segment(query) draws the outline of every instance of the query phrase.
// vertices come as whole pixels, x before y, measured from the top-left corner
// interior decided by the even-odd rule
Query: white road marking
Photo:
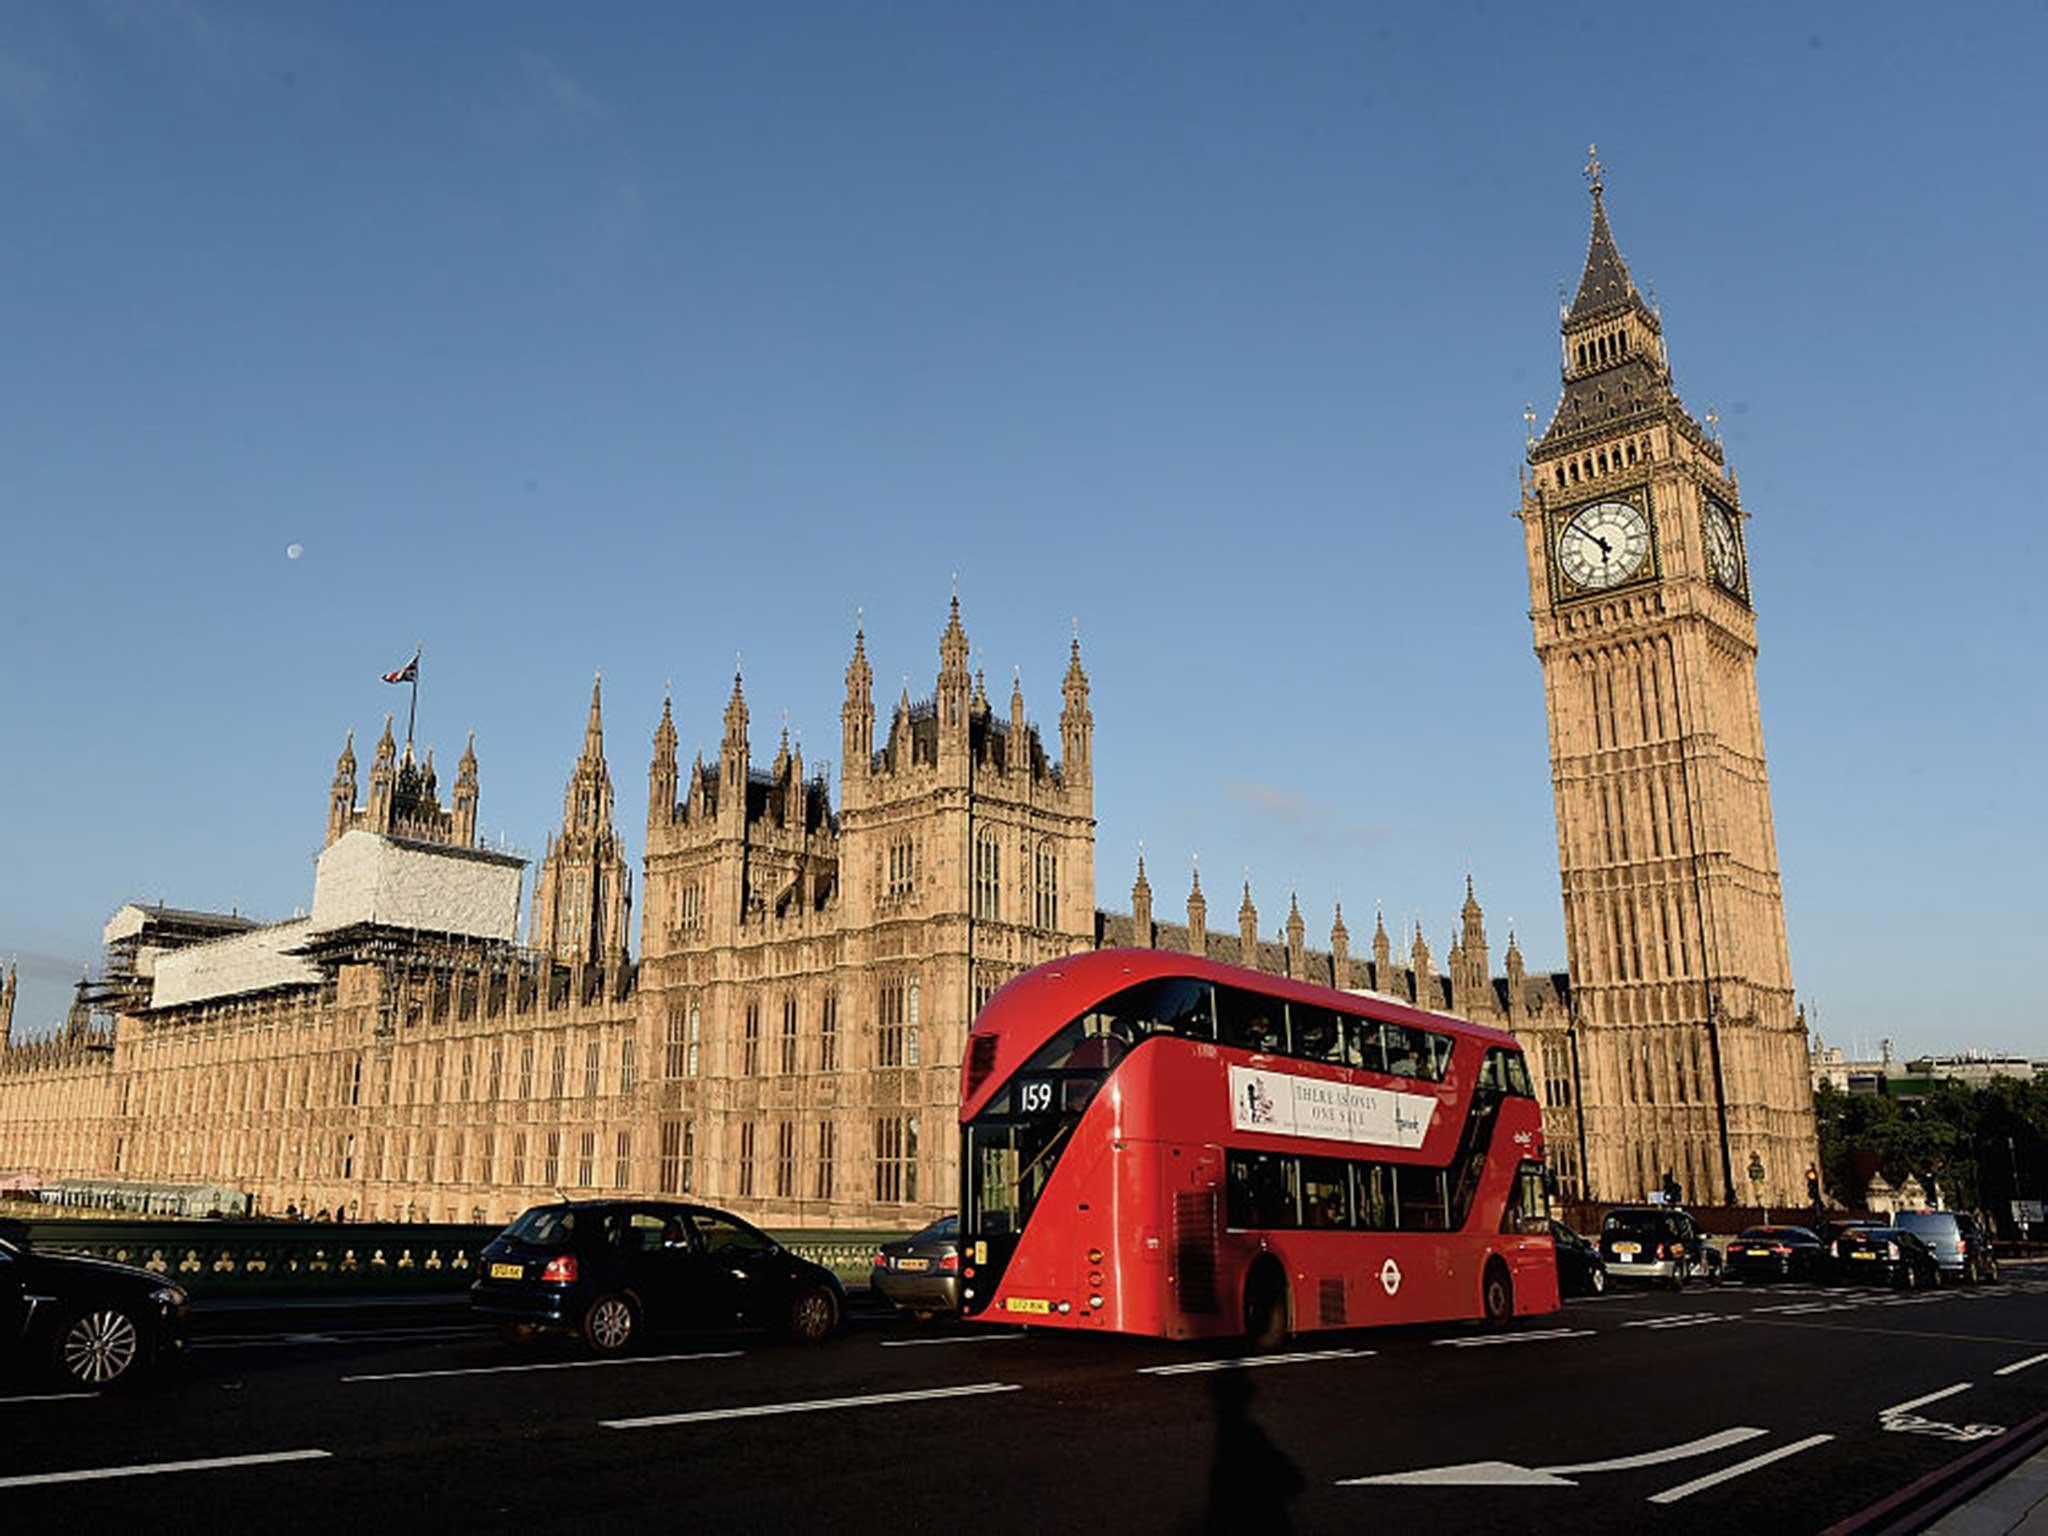
[[[1677,1445],[1634,1455],[1588,1463],[1531,1468],[1499,1461],[1487,1461],[1340,1480],[1337,1486],[1493,1486],[1578,1487],[1567,1474],[1623,1471],[1705,1455],[1765,1434],[1764,1430],[1751,1427],[1736,1427]]]
[[[325,1459],[332,1455],[327,1450],[306,1450],[76,1470],[71,1471],[0,1477],[0,1488],[11,1488],[270,1464]]]
[[[1538,1470],[1557,1476],[1596,1472],[1630,1470],[1706,1454],[1759,1437],[1767,1433],[1764,1429],[1746,1426],[1733,1428],[1659,1450],[1623,1457],[1581,1464],[1547,1466]]]
[[[1710,1487],[1717,1485],[1833,1440],[1832,1434],[1821,1433],[1759,1455],[1651,1496],[1650,1503],[1670,1504]]]
[[[1323,1351],[1300,1352],[1233,1359],[1184,1362],[1167,1365],[1138,1368],[1136,1373],[1158,1376],[1170,1376],[1348,1358],[1362,1358],[1374,1355],[1377,1351],[1360,1349],[1335,1349]]]
[[[2031,1356],[1997,1369],[1994,1374],[2000,1376],[2011,1375],[2037,1364],[2048,1362],[2048,1352]]]
[[[1880,1410],[1879,1418],[1891,1415],[1905,1413],[1931,1403],[1960,1393],[1969,1389],[1972,1383],[1966,1381]]]
[[[1740,1314],[1724,1313],[1693,1313],[1641,1319],[1620,1324],[1625,1328],[1665,1329],[1689,1327],[1728,1321],[1740,1320]]]
[[[343,1383],[375,1382],[621,1366],[627,1366],[739,1357],[745,1352],[735,1350],[613,1359],[585,1360],[484,1367],[350,1375],[340,1378]]]
[[[1012,1332],[882,1341],[881,1347],[917,1347],[921,1346],[1014,1341],[1029,1336],[1025,1331]]]
[[[743,1406],[674,1414],[601,1421],[601,1428],[628,1429],[677,1425],[952,1398],[1021,1390],[1020,1384],[986,1383],[972,1385],[838,1398]]]
[[[1577,1330],[1566,1328],[1551,1329],[1464,1338],[1449,1338],[1432,1341],[1435,1345],[1464,1348],[1528,1343],[1595,1336],[1595,1330]]]
[[[19,1403],[33,1403],[96,1398],[99,1394],[91,1392],[67,1392],[63,1393],[21,1395],[0,1398],[0,1405]]]

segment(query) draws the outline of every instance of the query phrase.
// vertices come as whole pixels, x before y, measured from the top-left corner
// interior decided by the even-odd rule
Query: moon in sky
[[[286,549],[287,558],[295,561],[301,558],[304,552],[304,546],[297,542],[292,542]]]

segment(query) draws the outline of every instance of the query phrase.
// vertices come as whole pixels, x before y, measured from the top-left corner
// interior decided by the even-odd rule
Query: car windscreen
[[[534,1246],[555,1246],[568,1242],[575,1232],[575,1213],[570,1207],[534,1207],[521,1215],[506,1231],[504,1236],[516,1241]]]

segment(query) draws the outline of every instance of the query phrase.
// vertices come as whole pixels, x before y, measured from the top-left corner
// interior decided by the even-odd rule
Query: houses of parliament
[[[1393,998],[1504,1027],[1521,1038],[1544,1101],[1550,1160],[1568,1195],[1638,1199],[1671,1172],[1696,1201],[1800,1201],[1816,1145],[1805,1037],[1794,1009],[1754,670],[1757,645],[1740,493],[1719,444],[1680,403],[1665,356],[1661,316],[1639,293],[1611,235],[1597,159],[1585,273],[1562,317],[1563,397],[1521,471],[1532,630],[1547,705],[1567,953],[1563,971],[1529,972],[1511,935],[1498,969],[1471,881],[1441,970],[1421,931],[1352,943],[1340,910],[1326,943],[1311,946],[1297,905],[1267,933],[1248,885],[1213,927],[1197,871],[1179,911],[1161,912],[1141,858],[1125,911],[1097,906],[1093,714],[1078,638],[1069,648],[1054,742],[1029,715],[1019,687],[1000,708],[973,671],[957,597],[940,634],[934,691],[878,706],[862,633],[847,662],[836,787],[783,738],[762,766],[741,679],[734,677],[716,760],[681,763],[669,700],[653,733],[640,898],[619,837],[599,686],[519,931],[525,861],[477,846],[479,767],[472,739],[445,806],[435,767],[384,726],[363,783],[351,738],[335,766],[310,911],[285,923],[136,904],[107,923],[105,964],[54,1035],[15,1041],[13,976],[0,989],[0,1178],[228,1185],[266,1212],[342,1210],[353,1219],[501,1220],[557,1192],[692,1195],[782,1228],[905,1226],[955,1204],[959,1071],[972,1016],[1003,981],[1038,963],[1094,946],[1158,946]]]

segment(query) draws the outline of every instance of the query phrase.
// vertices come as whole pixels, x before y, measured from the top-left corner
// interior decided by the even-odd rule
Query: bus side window
[[[1227,1220],[1230,1227],[1247,1230],[1287,1229],[1299,1225],[1296,1192],[1297,1160],[1279,1154],[1234,1152],[1228,1154]]]
[[[1363,1229],[1384,1231],[1396,1229],[1396,1208],[1393,1185],[1393,1170],[1388,1165],[1372,1163],[1353,1164],[1355,1180],[1355,1206],[1358,1226]]]
[[[1349,1065],[1379,1072],[1386,1071],[1385,1054],[1379,1021],[1366,1018],[1346,1019],[1346,1060]]]
[[[1504,1208],[1500,1229],[1503,1234],[1519,1233],[1540,1235],[1549,1231],[1548,1201],[1542,1164],[1524,1160],[1519,1166],[1509,1199]]]
[[[1279,1001],[1227,988],[1217,988],[1215,995],[1218,1019],[1218,1040],[1224,1044],[1259,1053],[1284,1053],[1286,1049],[1285,1005]]]
[[[1520,1051],[1506,1053],[1505,1068],[1507,1091],[1516,1096],[1531,1098],[1536,1096],[1524,1056]]]
[[[1327,1010],[1299,1005],[1290,1005],[1289,1012],[1293,1054],[1307,1060],[1337,1062],[1344,1060],[1344,1043],[1342,1022],[1339,1016]]]
[[[1484,1054],[1476,1085],[1479,1089],[1498,1094],[1506,1091],[1505,1051],[1497,1047],[1487,1049]]]
[[[1346,1163],[1332,1159],[1307,1158],[1302,1160],[1300,1173],[1302,1226],[1313,1229],[1342,1229],[1352,1226]]]
[[[1123,1006],[1142,1034],[1163,1033],[1187,1038],[1214,1039],[1215,1033],[1209,984],[1189,978],[1171,978],[1141,985],[1110,1006]]]
[[[1400,1201],[1400,1227],[1404,1230],[1443,1231],[1447,1226],[1446,1180],[1444,1170],[1402,1165],[1398,1169],[1398,1189]]]
[[[1452,1056],[1454,1042],[1451,1037],[1437,1034],[1426,1034],[1425,1039],[1428,1050],[1427,1077],[1432,1081],[1442,1081],[1448,1071]]]
[[[1386,1058],[1385,1070],[1390,1074],[1414,1078],[1423,1076],[1424,1040],[1420,1032],[1402,1024],[1382,1023],[1380,1027]]]

